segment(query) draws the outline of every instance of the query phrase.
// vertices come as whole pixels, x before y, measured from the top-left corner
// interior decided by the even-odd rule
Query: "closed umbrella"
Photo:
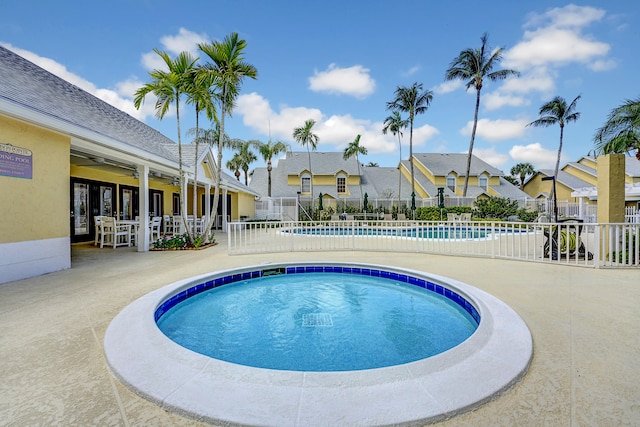
[[[323,210],[323,195],[321,192],[319,195],[319,208],[317,209],[322,210]]]
[[[368,195],[365,191],[364,198],[364,211],[366,212],[368,208]]]

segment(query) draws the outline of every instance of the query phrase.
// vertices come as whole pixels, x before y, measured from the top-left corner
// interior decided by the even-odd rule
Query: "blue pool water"
[[[345,236],[357,235],[358,236],[382,236],[422,238],[425,239],[449,239],[453,240],[464,239],[482,239],[491,237],[493,230],[490,228],[466,227],[447,227],[429,226],[427,227],[413,227],[391,228],[369,227],[300,227],[289,230],[283,230],[284,233],[290,233],[302,235]]]
[[[166,310],[156,314],[158,327],[173,341],[196,352],[230,362],[261,368],[302,371],[342,371],[378,368],[420,360],[448,350],[465,340],[477,329],[478,321],[461,304],[460,297],[437,287],[440,294],[409,283],[405,275],[404,281],[358,274],[317,272],[313,273],[285,274],[236,280],[187,297]]]

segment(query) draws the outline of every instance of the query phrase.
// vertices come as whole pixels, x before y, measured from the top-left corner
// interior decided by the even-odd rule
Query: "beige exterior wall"
[[[232,220],[236,220],[241,217],[254,218],[255,216],[255,199],[253,195],[245,193],[231,193],[232,205],[237,207],[234,210],[232,206],[232,219]]]
[[[597,184],[598,198],[597,210],[598,222],[605,223],[620,223],[624,222],[625,191],[624,192],[625,178],[625,156],[622,154],[611,154],[598,157],[598,168],[597,170],[599,179]]]
[[[0,198],[2,202],[0,228],[0,243],[18,242],[57,238],[70,236],[70,226],[69,213],[70,205],[69,174],[70,138],[9,118],[0,116],[0,143],[13,145],[31,150],[33,154],[33,162],[32,179],[19,178],[0,176]]]

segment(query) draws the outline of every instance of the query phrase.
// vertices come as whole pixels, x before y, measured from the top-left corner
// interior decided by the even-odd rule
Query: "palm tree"
[[[415,82],[411,87],[397,87],[395,91],[395,98],[391,101],[387,103],[387,110],[396,110],[409,114],[408,120],[410,129],[410,160],[412,194],[413,198],[415,195],[415,185],[412,140],[414,120],[416,115],[421,114],[426,112],[433,98],[433,92],[430,90],[423,90],[423,84]]]
[[[311,163],[310,150],[316,151],[317,146],[319,139],[317,135],[312,132],[313,127],[316,122],[312,119],[308,119],[302,127],[295,128],[293,132],[293,137],[300,145],[306,146],[308,153],[308,158],[309,172],[311,176],[310,182],[310,186],[311,198],[313,201],[313,176],[311,167]]]
[[[185,184],[185,177],[183,169],[181,136],[180,113],[179,107],[182,95],[188,91],[190,79],[195,68],[196,58],[186,52],[181,52],[174,60],[165,52],[155,49],[154,50],[164,61],[168,71],[160,70],[154,70],[150,72],[151,82],[145,84],[134,93],[134,105],[137,110],[141,107],[147,94],[152,93],[157,97],[155,105],[156,117],[163,119],[171,104],[175,104],[176,111],[178,146],[181,207],[181,211],[189,239],[193,241],[193,237],[186,224],[186,194],[182,191]]]
[[[564,127],[566,123],[578,121],[581,112],[575,112],[577,101],[582,97],[579,94],[568,106],[565,99],[559,96],[554,97],[552,100],[544,104],[540,107],[538,119],[528,124],[527,126],[542,127],[546,127],[559,124],[560,128],[560,138],[554,172],[554,180],[558,178],[559,169],[563,139]],[[554,186],[552,186],[552,200],[554,200],[554,209],[556,209],[556,196]]]
[[[260,153],[264,160],[267,164],[268,178],[268,197],[271,197],[271,187],[272,181],[271,177],[272,167],[272,159],[273,157],[286,152],[290,148],[284,143],[279,141],[274,143],[270,140],[266,143],[260,143],[257,147]]]
[[[186,82],[187,86],[186,91],[186,95],[187,103],[194,105],[196,115],[195,128],[189,129],[188,135],[194,136],[195,150],[195,159],[198,159],[200,154],[199,150],[201,141],[201,135],[199,121],[200,113],[204,111],[208,119],[212,122],[217,121],[217,113],[213,99],[214,95],[211,90],[211,87],[208,81],[202,81],[197,78],[199,69],[195,68],[189,75]],[[197,216],[198,194],[198,168],[196,163],[194,173],[194,184],[192,190],[192,201],[193,207],[192,209],[194,216]],[[193,221],[193,231],[194,237],[197,233],[196,228],[196,221]]]
[[[359,180],[360,194],[361,198],[363,196],[362,187],[362,177],[360,173],[360,164],[358,154],[367,155],[368,151],[365,146],[360,145],[360,139],[362,135],[358,134],[354,141],[350,142],[343,152],[343,158],[345,161],[354,156],[355,155],[357,163]]]
[[[248,172],[250,164],[257,160],[256,156],[251,149],[251,147],[257,145],[258,141],[241,141],[237,147],[238,151],[236,154],[238,157],[241,165],[240,169],[242,169],[244,173],[244,177],[245,185],[248,185]]]
[[[364,166],[369,167],[379,167],[379,164],[376,162],[371,161],[369,162]]]
[[[610,153],[625,153],[635,149],[636,151],[636,158],[640,161],[640,98],[633,100],[627,100],[621,105],[612,110],[609,115],[605,124],[597,130],[594,139],[596,152],[607,154]]]
[[[498,48],[491,53],[487,45],[488,38],[488,34],[486,33],[481,37],[482,45],[480,49],[475,49],[469,48],[462,51],[451,63],[449,67],[446,71],[445,80],[455,80],[459,79],[465,81],[467,90],[474,86],[476,93],[476,101],[474,115],[474,120],[467,160],[465,181],[463,189],[463,197],[466,197],[468,186],[472,155],[478,120],[481,92],[483,86],[484,78],[493,81],[503,80],[510,76],[518,76],[519,72],[509,69],[492,71],[495,66],[501,61],[504,48]]]
[[[240,181],[240,177],[241,175],[240,170],[242,167],[242,160],[239,154],[237,152],[231,159],[226,162],[226,167],[230,170],[234,171],[234,174],[237,180]]]
[[[520,189],[522,190],[524,187],[524,182],[527,175],[531,175],[535,174],[535,170],[532,164],[528,163],[519,163],[511,168],[510,173],[513,176],[520,176]]]
[[[255,67],[244,60],[243,52],[246,47],[246,41],[239,38],[237,33],[234,32],[224,38],[222,42],[213,41],[209,44],[198,44],[199,49],[209,57],[212,62],[206,64],[199,69],[198,78],[202,81],[207,81],[217,88],[216,99],[220,106],[220,112],[218,149],[214,199],[211,218],[206,228],[205,243],[208,241],[217,210],[221,180],[222,151],[224,144],[223,138],[225,134],[225,116],[231,116],[235,100],[239,93],[242,82],[246,78],[257,79],[257,71]]]
[[[382,130],[382,134],[387,134],[388,131],[391,131],[393,135],[398,137],[399,147],[399,157],[400,159],[398,167],[399,174],[398,175],[398,209],[400,209],[401,201],[401,182],[402,178],[401,167],[402,156],[401,143],[401,139],[403,135],[402,129],[405,129],[408,123],[408,119],[402,119],[400,112],[395,109],[384,121],[384,126]]]

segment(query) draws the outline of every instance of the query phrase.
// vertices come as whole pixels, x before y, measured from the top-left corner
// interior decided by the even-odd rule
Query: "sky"
[[[640,36],[635,27],[640,20],[640,4],[635,0],[613,0],[576,3],[541,0],[534,2],[491,0],[486,2],[407,0],[402,2],[346,0],[301,1],[223,0],[112,0],[107,2],[28,0],[1,0],[0,5],[0,44],[133,116],[177,142],[177,127],[174,109],[161,120],[155,118],[154,99],[148,97],[138,111],[133,105],[133,92],[150,80],[149,71],[163,67],[154,47],[174,56],[188,50],[205,64],[207,56],[198,51],[197,44],[219,41],[234,31],[247,42],[244,59],[257,68],[258,78],[244,80],[232,117],[226,119],[226,133],[234,139],[287,142],[293,151],[307,150],[292,138],[293,129],[314,118],[314,131],[320,139],[316,151],[342,151],[360,133],[360,143],[369,151],[360,162],[392,167],[409,155],[409,129],[405,130],[400,148],[397,137],[382,134],[383,120],[391,114],[386,103],[393,100],[396,87],[420,83],[434,94],[429,109],[414,120],[413,151],[417,153],[468,153],[475,106],[475,90],[467,91],[463,81],[445,81],[446,70],[463,49],[480,49],[482,35],[487,32],[490,49],[503,48],[503,59],[494,69],[513,69],[521,75],[498,82],[484,82],[473,154],[506,173],[517,163],[529,162],[537,169],[554,168],[560,137],[559,125],[543,128],[526,126],[538,118],[541,105],[560,95],[569,103],[580,94],[576,109],[581,115],[578,121],[565,125],[561,164],[578,160],[593,150],[593,135],[612,109],[639,94],[637,79],[640,62],[637,51]],[[185,131],[195,125],[195,113],[189,105],[180,106],[183,143],[191,142]],[[266,166],[261,158],[251,168]],[[223,163],[232,156],[226,151]]]

